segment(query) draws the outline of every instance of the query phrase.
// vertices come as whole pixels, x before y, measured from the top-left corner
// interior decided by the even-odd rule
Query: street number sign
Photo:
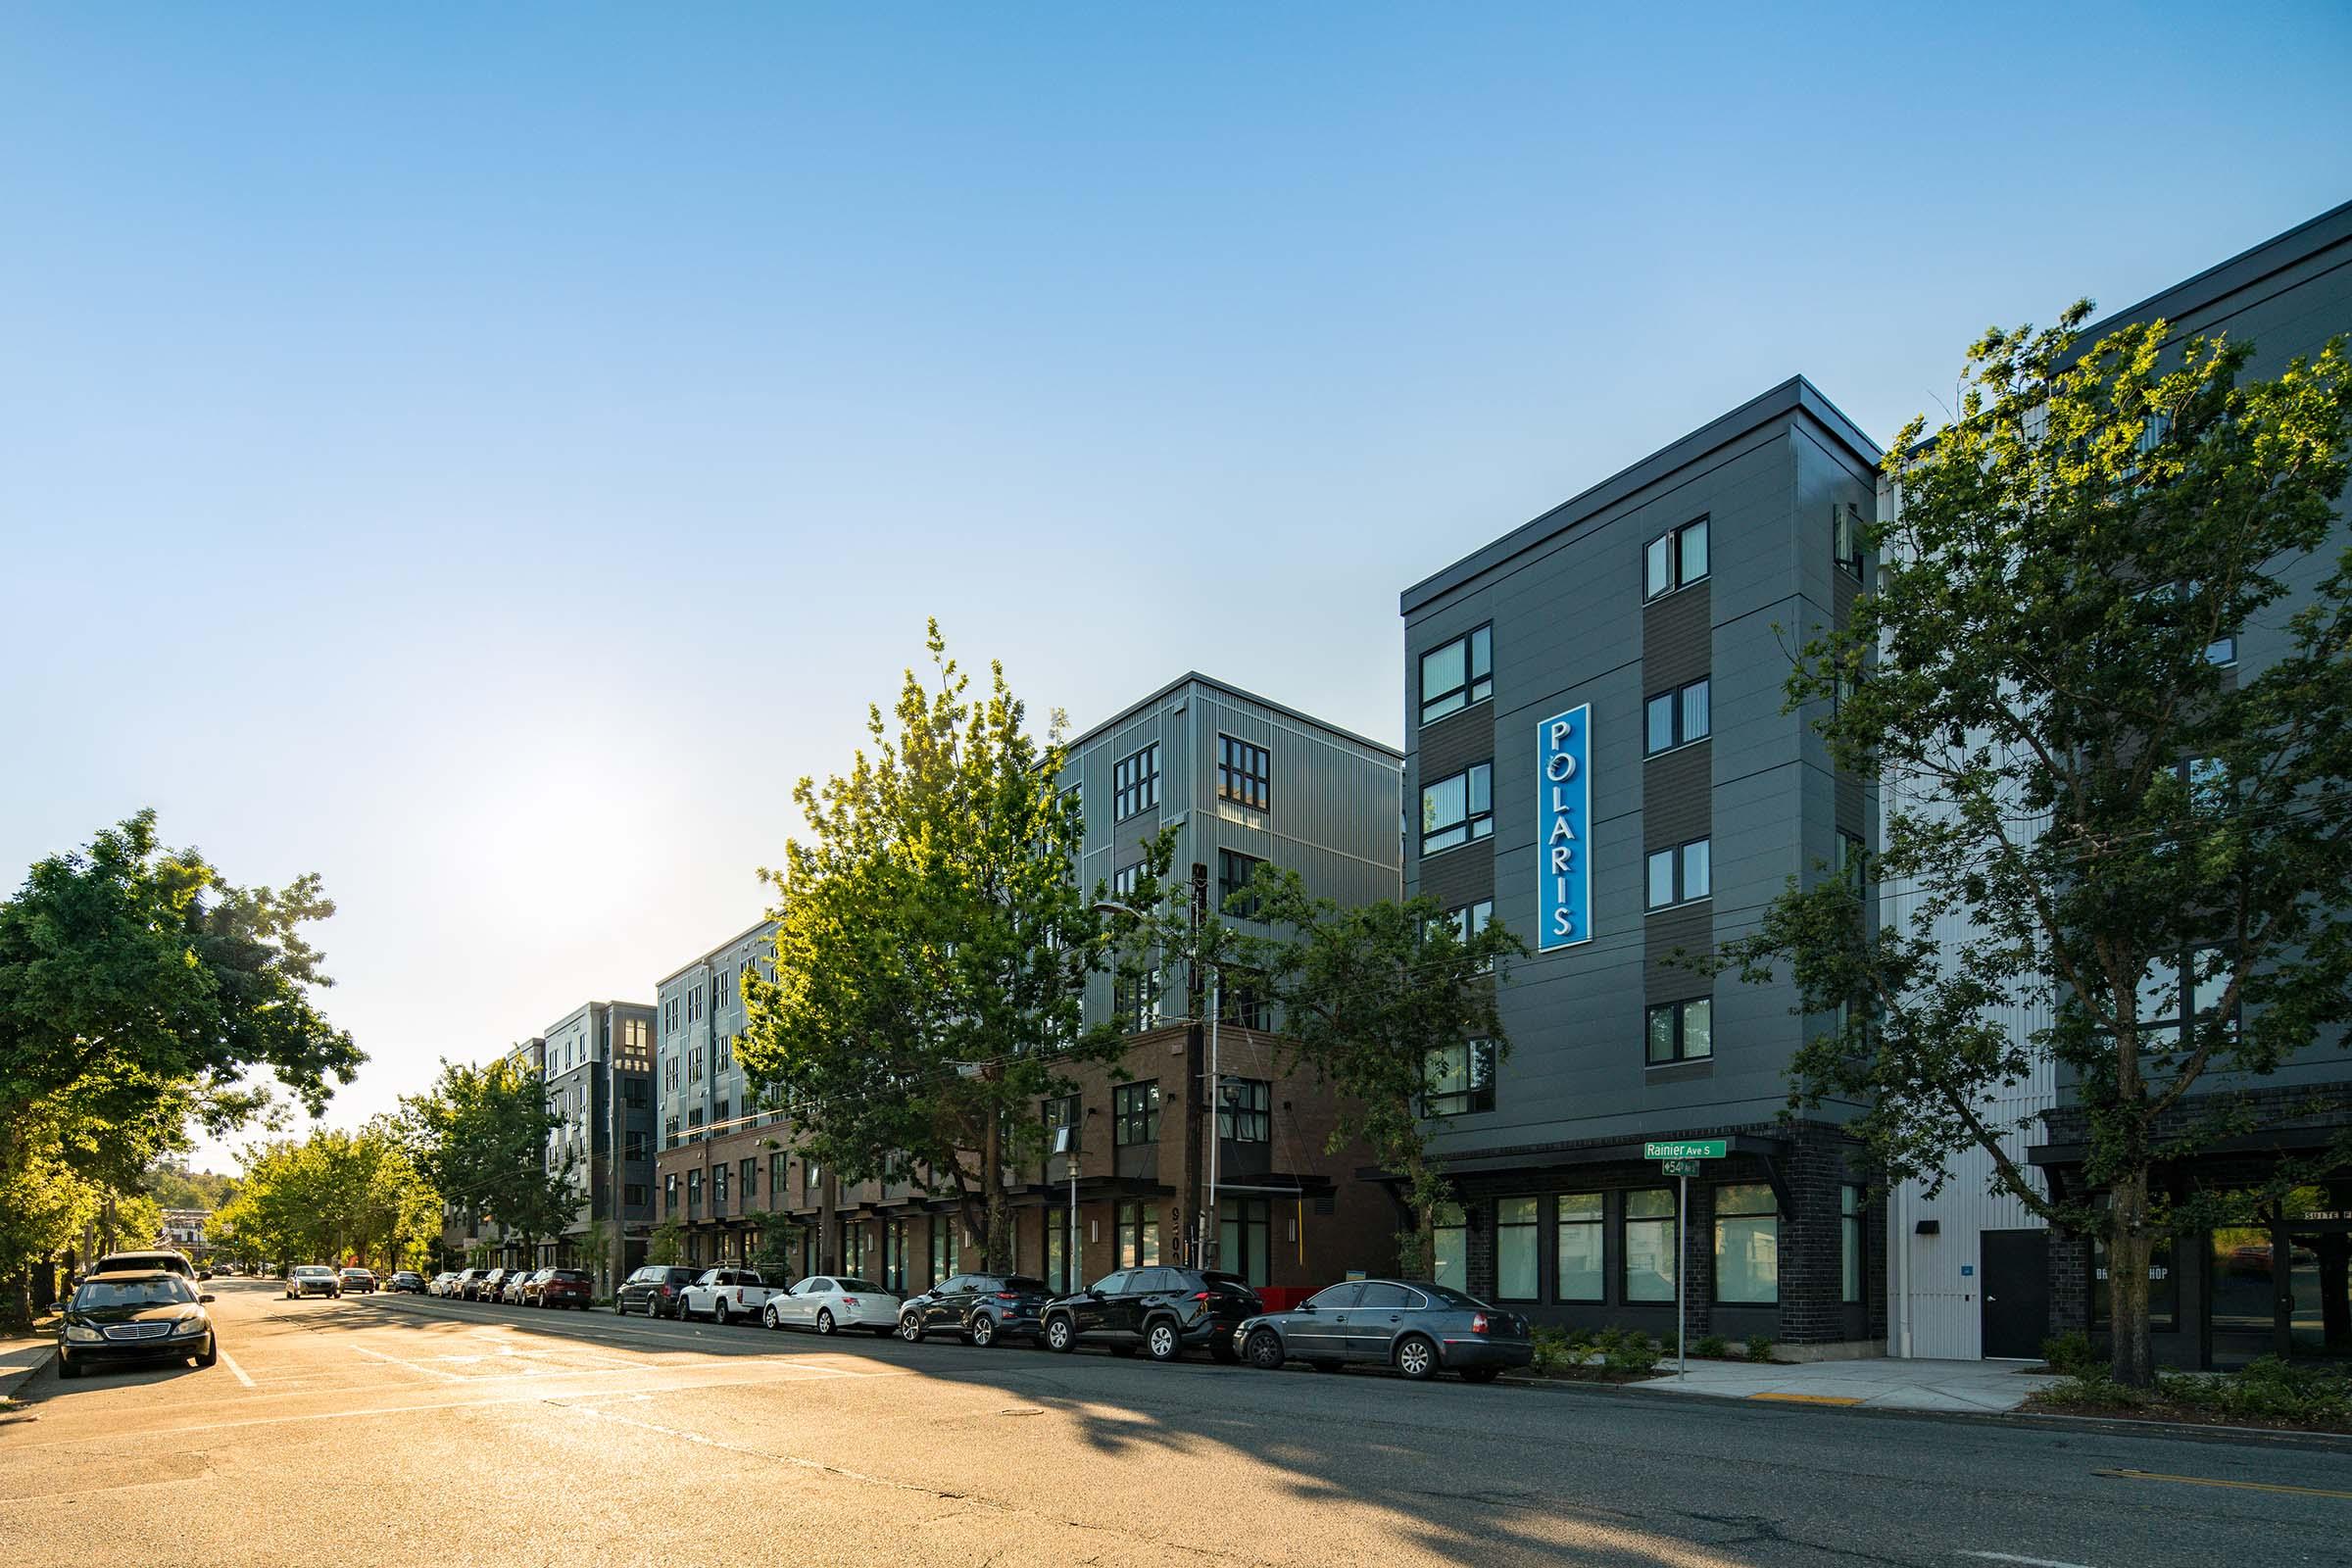
[[[1675,1142],[1645,1142],[1643,1158],[1653,1160],[1702,1160],[1728,1157],[1727,1140],[1722,1139]]]
[[[1661,1173],[1668,1176],[1690,1176],[1703,1174],[1704,1166],[1700,1160],[1675,1160],[1661,1161]]]

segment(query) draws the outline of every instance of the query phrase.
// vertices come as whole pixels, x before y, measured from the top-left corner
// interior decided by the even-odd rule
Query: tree
[[[1928,445],[1914,419],[1886,460],[1901,514],[1870,532],[1884,564],[1845,627],[1811,633],[1786,685],[1788,705],[1830,704],[1817,725],[1838,767],[1884,781],[1885,851],[1856,875],[1790,884],[1749,937],[1726,943],[1714,962],[1760,980],[1786,964],[1809,1013],[1839,1020],[1803,1046],[1789,1067],[1792,1104],[1857,1100],[1868,1107],[1853,1128],[1887,1177],[1942,1184],[1953,1152],[1982,1147],[2002,1189],[2049,1223],[2102,1235],[2108,1248],[2117,1379],[2151,1380],[2146,1269],[2155,1241],[2176,1226],[2211,1224],[2262,1195],[2176,1192],[2183,1160],[2253,1124],[2247,1085],[2344,1020],[2352,945],[2344,917],[2352,858],[2352,662],[2346,658],[2352,560],[2318,557],[2337,521],[2352,387],[2341,340],[2265,383],[2241,380],[2250,346],[2202,337],[2168,351],[2165,322],[2125,327],[2078,353],[2084,302],[2047,330],[1990,331],[1970,350],[1960,417]],[[2053,1060],[2087,1130],[2083,1184],[2107,1200],[2045,1192],[2004,1144],[2034,1118],[2000,1115],[1993,1097]],[[2258,672],[2224,667],[2240,635],[2259,626],[2283,635],[2284,653]],[[1882,927],[1863,890],[1880,875],[1918,889],[1908,911]],[[2049,1025],[2014,1036],[1999,1021],[2005,1009],[2046,1009]],[[2273,614],[2295,581],[2312,589],[2304,609]],[[2311,1177],[2300,1161],[2280,1167],[2279,1182]]]
[[[808,835],[788,842],[785,869],[760,872],[776,896],[775,978],[746,970],[747,1025],[736,1052],[753,1084],[792,1116],[797,1147],[845,1181],[888,1177],[954,1194],[995,1267],[1010,1254],[1006,1169],[1043,1143],[1032,1105],[1063,1085],[1062,1063],[1116,1056],[1116,1034],[1081,1028],[1082,985],[1098,963],[1099,924],[1072,871],[1083,824],[1078,803],[1054,791],[1063,758],[1057,716],[1042,746],[1025,731],[1025,711],[997,665],[989,695],[976,701],[932,621],[928,639],[936,689],[907,670],[891,726],[878,706],[868,710],[874,752],[858,751],[848,774],[795,788]]]
[[[572,1155],[550,1156],[551,1135],[562,1122],[538,1074],[509,1055],[479,1067],[444,1061],[441,1074],[428,1094],[403,1099],[402,1122],[418,1169],[441,1197],[474,1219],[492,1219],[529,1246],[564,1232],[581,1204]]]
[[[143,1171],[158,1154],[185,1145],[189,1122],[219,1133],[257,1112],[270,1098],[248,1075],[268,1073],[316,1113],[336,1083],[349,1083],[363,1057],[347,1034],[330,1026],[312,1002],[313,991],[330,985],[303,932],[334,912],[316,876],[302,876],[281,891],[232,886],[196,852],[162,849],[151,810],[96,834],[86,850],[44,858],[31,867],[20,892],[0,906],[0,1187],[24,1193],[33,1212],[57,1216],[75,1205],[63,1184],[90,1184],[122,1194],[137,1193]],[[18,1276],[15,1310],[26,1306],[21,1271],[39,1251],[0,1250],[0,1276]],[[0,1250],[38,1244],[43,1227],[0,1225]]]
[[[683,1263],[685,1255],[685,1239],[682,1225],[676,1219],[666,1219],[654,1228],[649,1237],[647,1260],[650,1264],[674,1265]]]
[[[1430,1151],[1425,1107],[1437,1074],[1452,1070],[1466,1085],[1490,1073],[1510,1049],[1495,1001],[1499,959],[1527,954],[1523,943],[1498,922],[1466,933],[1432,897],[1348,906],[1308,895],[1295,871],[1260,866],[1249,891],[1264,919],[1286,935],[1244,941],[1239,963],[1256,968],[1292,1055],[1339,1093],[1340,1117],[1330,1140],[1333,1152],[1361,1137],[1384,1167],[1399,1175],[1414,1227],[1398,1236],[1399,1267],[1411,1275],[1429,1270],[1428,1236],[1437,1211],[1451,1196],[1440,1161]]]
[[[321,1128],[300,1141],[281,1140],[247,1151],[240,1190],[215,1215],[215,1247],[284,1264],[323,1260],[339,1265],[348,1257],[390,1270],[416,1259],[438,1230],[441,1199],[418,1170],[404,1140],[392,1124],[380,1118],[357,1132]]]

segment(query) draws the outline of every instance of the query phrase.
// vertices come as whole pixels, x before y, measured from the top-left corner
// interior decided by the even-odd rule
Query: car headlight
[[[99,1329],[79,1324],[69,1324],[66,1329],[66,1337],[68,1341],[76,1343],[100,1341],[103,1337]]]
[[[173,1336],[189,1336],[203,1331],[207,1325],[206,1320],[202,1314],[197,1314],[179,1320],[172,1331]]]

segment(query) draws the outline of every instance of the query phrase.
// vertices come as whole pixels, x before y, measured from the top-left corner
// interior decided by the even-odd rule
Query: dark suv
[[[975,1273],[952,1276],[928,1292],[908,1298],[902,1306],[897,1333],[902,1340],[917,1344],[930,1332],[956,1332],[968,1344],[985,1348],[1004,1338],[1036,1339],[1040,1333],[1041,1313],[1051,1295],[1045,1282],[1029,1276]]]
[[[614,1311],[622,1315],[641,1310],[650,1317],[678,1317],[684,1288],[700,1277],[698,1271],[689,1267],[673,1265],[648,1265],[632,1272],[615,1293]]]
[[[1084,1340],[1098,1340],[1121,1354],[1140,1348],[1157,1362],[1177,1359],[1188,1347],[1205,1345],[1220,1362],[1239,1359],[1231,1339],[1233,1329],[1260,1311],[1260,1300],[1238,1275],[1183,1268],[1152,1266],[1116,1271],[1084,1292],[1053,1300],[1044,1308],[1042,1338],[1048,1348],[1068,1352]]]

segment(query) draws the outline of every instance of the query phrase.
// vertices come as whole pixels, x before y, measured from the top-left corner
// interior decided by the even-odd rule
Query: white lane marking
[[[352,1348],[359,1353],[386,1362],[398,1365],[416,1372],[453,1382],[465,1381],[457,1374],[387,1353],[363,1345],[352,1345]]]
[[[2070,1563],[2049,1559],[1990,1551],[1961,1550],[1958,1555],[1984,1560],[2019,1565],[2023,1568],[2086,1568],[2086,1565]]]
[[[216,1347],[218,1357],[230,1371],[243,1386],[249,1389],[258,1387],[254,1380],[231,1355]]]

